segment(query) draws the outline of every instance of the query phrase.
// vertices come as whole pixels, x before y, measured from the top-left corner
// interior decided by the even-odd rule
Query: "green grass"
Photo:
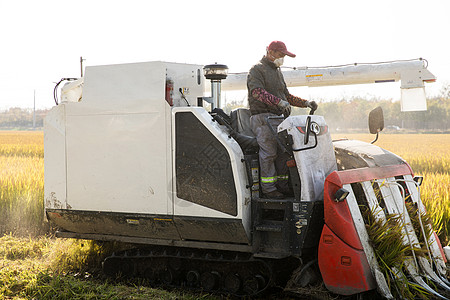
[[[179,290],[166,290],[154,288],[147,285],[145,281],[133,280],[116,282],[105,278],[98,273],[99,261],[112,250],[111,245],[106,244],[100,245],[90,241],[68,239],[64,240],[50,237],[28,238],[19,238],[8,234],[0,238],[0,299],[147,299],[220,299],[219,297],[208,294],[193,293]]]

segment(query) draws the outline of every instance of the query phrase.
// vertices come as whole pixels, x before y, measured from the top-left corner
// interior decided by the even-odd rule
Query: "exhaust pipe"
[[[203,97],[203,101],[204,100],[208,102],[211,103],[211,111],[217,108],[221,108],[221,81],[227,78],[228,70],[228,66],[221,64],[214,63],[216,64],[205,65],[203,69],[204,71],[204,75],[207,79],[211,81],[211,97]]]

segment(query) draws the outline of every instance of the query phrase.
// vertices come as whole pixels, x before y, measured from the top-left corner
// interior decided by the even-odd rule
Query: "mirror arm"
[[[376,135],[375,139],[370,143],[373,144],[378,140],[379,132],[377,132]]]

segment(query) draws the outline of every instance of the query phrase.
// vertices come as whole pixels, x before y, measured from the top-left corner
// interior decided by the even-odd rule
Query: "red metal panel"
[[[341,171],[335,171],[342,185],[351,183],[369,181],[375,179],[380,179],[397,176],[410,174],[413,175],[412,170],[408,164],[403,164],[399,165],[395,165],[371,168],[363,168],[353,169]],[[335,180],[334,178],[331,180]]]
[[[435,238],[439,247],[439,249],[444,261],[444,263],[447,263],[447,259],[445,254],[438,236],[437,236],[436,232],[433,232]]]
[[[331,291],[343,295],[350,295],[363,292],[377,287],[369,266],[358,235],[346,200],[337,203],[334,199],[335,193],[346,184],[348,184],[404,175],[413,174],[409,164],[407,164],[370,168],[362,168],[333,172],[326,179],[324,186],[324,214],[325,224],[323,229],[319,246],[319,266],[325,285]]]
[[[337,294],[344,295],[350,295],[374,289],[376,288],[376,283],[373,277],[365,255],[363,251],[351,247],[344,242],[330,230],[328,226],[324,225],[319,246],[319,267],[325,284],[327,289]]]
[[[354,225],[353,220],[346,201],[338,202],[334,202],[334,196],[337,190],[339,190],[343,185],[339,176],[340,172],[334,172],[328,176],[325,182],[324,189],[324,219],[329,228],[346,243],[352,247],[361,250],[363,249]]]
[[[411,168],[406,164],[396,165],[371,168],[362,168],[340,171],[335,171],[327,177],[324,186],[324,214],[325,222],[333,232],[351,247],[362,250],[362,246],[358,236],[346,201],[338,202],[334,202],[334,196],[337,190],[343,187],[343,185],[358,182],[369,181],[375,179],[380,179],[389,177],[393,177],[401,175],[412,174]]]

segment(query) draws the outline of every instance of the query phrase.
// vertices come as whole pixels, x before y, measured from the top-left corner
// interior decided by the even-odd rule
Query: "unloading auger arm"
[[[311,67],[284,68],[282,72],[288,87],[295,87],[306,86],[311,87],[341,85],[394,82],[401,81],[402,96],[401,100],[402,104],[402,111],[426,110],[426,103],[424,87],[424,82],[434,82],[437,78],[427,69],[428,63],[425,59],[420,58],[412,60],[403,60],[374,63],[357,63],[337,66]],[[239,90],[246,89],[247,72],[243,73],[231,73],[222,84],[222,90]]]

